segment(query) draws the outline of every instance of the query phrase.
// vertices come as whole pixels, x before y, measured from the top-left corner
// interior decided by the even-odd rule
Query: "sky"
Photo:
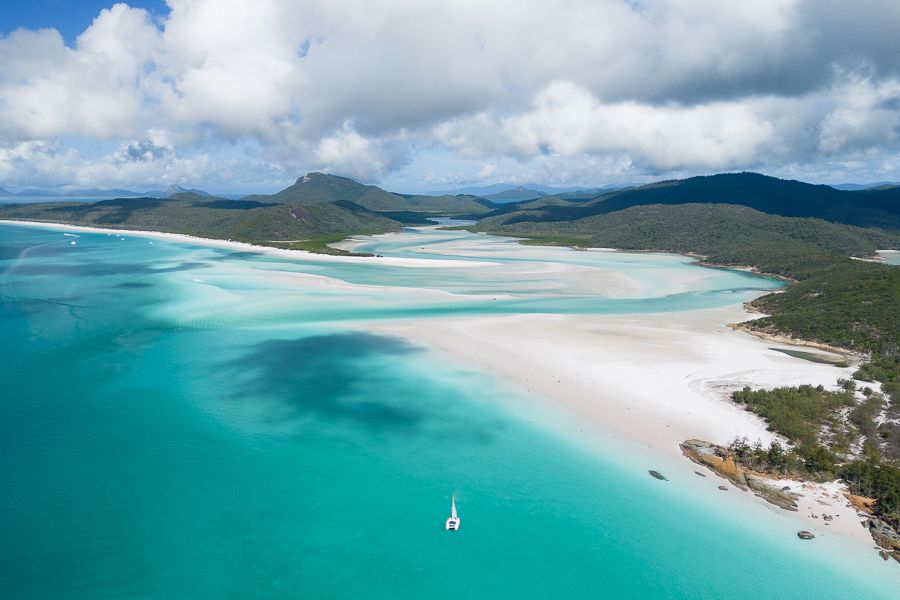
[[[408,193],[502,182],[597,187],[744,169],[822,183],[900,181],[900,3],[895,0],[755,0],[746,3],[699,0],[136,0],[130,4],[95,1],[5,0],[0,5],[0,186],[14,191],[30,187],[158,189],[172,183],[222,193],[271,192],[285,187],[307,171],[324,171]]]

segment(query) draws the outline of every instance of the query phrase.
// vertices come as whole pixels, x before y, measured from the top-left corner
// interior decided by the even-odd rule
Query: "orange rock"
[[[876,499],[858,495],[848,493],[844,493],[845,496],[855,509],[868,513],[872,513],[874,511],[874,507],[876,503]]]

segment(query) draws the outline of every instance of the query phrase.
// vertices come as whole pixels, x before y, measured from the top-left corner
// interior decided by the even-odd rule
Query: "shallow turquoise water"
[[[836,560],[826,538],[813,546],[730,513],[726,500],[692,493],[696,484],[673,472],[667,484],[648,477],[641,459],[619,447],[566,442],[564,427],[537,424],[543,415],[533,401],[485,376],[397,339],[366,333],[364,319],[509,312],[639,312],[719,306],[739,302],[778,284],[744,273],[700,269],[677,257],[550,251],[521,261],[517,248],[492,238],[462,240],[475,245],[475,263],[489,251],[501,268],[406,267],[369,261],[296,260],[131,237],[79,234],[76,247],[60,231],[0,225],[0,491],[0,598],[620,598],[886,598],[900,581],[896,567],[856,555]],[[547,269],[554,261],[623,272],[634,284],[626,294],[592,295]],[[446,256],[450,234],[408,232],[423,249]],[[442,531],[451,493],[457,497],[463,529],[454,535]],[[692,269],[698,273],[688,290],[674,275]],[[404,244],[402,235],[382,243]]]

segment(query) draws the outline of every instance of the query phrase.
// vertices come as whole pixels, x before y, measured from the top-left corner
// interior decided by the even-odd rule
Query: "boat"
[[[451,503],[451,516],[447,520],[444,528],[448,531],[452,530],[455,531],[459,529],[461,521],[457,515],[457,512],[455,504],[455,498],[452,498]]]

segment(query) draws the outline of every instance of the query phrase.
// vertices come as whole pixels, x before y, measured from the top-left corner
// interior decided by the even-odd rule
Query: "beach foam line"
[[[378,261],[372,264],[384,264],[415,268],[454,268],[492,266],[498,266],[496,262],[446,259],[373,257],[345,256],[314,253],[308,251],[283,249],[230,240],[225,240],[158,231],[106,228],[35,221],[15,220],[0,220],[0,224],[11,225],[21,225],[63,231],[80,231],[90,233],[107,233],[119,236],[130,235],[153,238],[174,242],[189,243],[197,245],[230,249],[238,251],[263,253],[293,259],[312,259],[324,262],[345,262]]]

